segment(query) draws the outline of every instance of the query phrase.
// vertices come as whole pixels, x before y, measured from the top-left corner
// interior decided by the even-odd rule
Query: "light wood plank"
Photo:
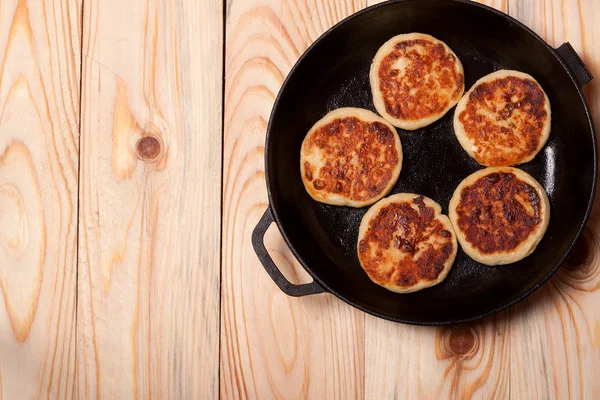
[[[568,264],[546,285],[525,301],[503,313],[480,322],[449,328],[434,328],[402,326],[367,316],[365,321],[366,387],[367,398],[377,399],[390,398],[416,399],[423,398],[526,398],[531,399],[576,398],[594,399],[600,396],[600,384],[596,378],[600,373],[600,310],[597,305],[600,299],[599,220],[594,216]],[[600,34],[593,27],[600,14],[600,4],[593,1],[561,1],[525,2],[488,1],[487,4],[504,10],[524,22],[556,46],[567,40],[571,42],[583,57],[595,76],[600,77]],[[597,86],[600,82],[596,81],[586,89],[597,122],[600,112]]]
[[[80,1],[51,1],[1,0],[0,5],[0,399],[43,398],[71,398],[74,392],[75,378],[75,328],[76,263],[79,131],[80,41]]]
[[[133,1],[85,1],[83,21],[83,65],[78,314],[77,377],[79,398],[165,398],[215,399],[218,395],[221,145],[223,0]]]
[[[320,295],[304,298],[289,298],[276,287],[257,260],[249,240],[253,229],[267,206],[263,158],[266,126],[275,97],[286,75],[301,53],[326,29],[344,17],[364,7],[366,1],[336,0],[295,0],[284,2],[276,0],[233,0],[228,2],[227,15],[224,164],[223,253],[221,343],[221,397],[225,399],[251,398],[256,399],[280,398],[350,399],[363,397],[363,314],[329,295]],[[306,273],[297,265],[276,228],[272,227],[265,242],[277,264],[293,282],[306,281]]]

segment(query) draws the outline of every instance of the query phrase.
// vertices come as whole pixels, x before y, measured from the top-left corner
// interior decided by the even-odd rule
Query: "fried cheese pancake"
[[[459,101],[464,91],[464,73],[462,65],[455,53],[444,43],[429,35],[418,33],[396,35],[382,45],[374,57],[370,71],[370,81],[374,104],[378,112],[394,126],[407,130],[414,130],[428,125],[439,119]]]
[[[371,207],[363,218],[360,227],[357,248],[360,264],[371,280],[377,284],[391,291],[399,293],[409,293],[436,285],[445,279],[454,261],[458,247],[456,237],[449,218],[441,213],[441,206],[429,198],[417,194],[401,193],[383,199]]]
[[[455,191],[449,205],[449,215],[462,248],[472,259],[491,266],[513,263],[526,257],[533,252],[545,233],[550,219],[550,207],[547,195],[541,185],[530,175],[518,169],[509,167],[491,167],[473,173],[461,182]]]
[[[395,184],[399,176],[402,163],[402,151],[400,139],[394,127],[389,123],[371,111],[355,108],[340,108],[329,113],[315,124],[310,130],[302,143],[300,162],[302,180],[307,191],[312,198],[323,203],[342,206],[361,207],[373,204],[387,194]]]
[[[470,156],[484,166],[511,166],[527,162],[533,159],[545,144],[550,134],[551,111],[548,97],[535,79],[529,75],[521,72],[509,70],[500,70],[479,79],[459,102],[454,115],[454,131],[461,145]]]

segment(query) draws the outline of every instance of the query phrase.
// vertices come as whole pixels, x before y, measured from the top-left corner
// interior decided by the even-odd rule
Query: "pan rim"
[[[445,0],[449,2],[463,4],[482,9],[500,16],[524,30],[546,48],[560,64],[567,73],[582,102],[587,120],[592,140],[593,160],[593,176],[592,185],[584,217],[574,238],[563,255],[542,279],[513,300],[480,314],[461,319],[433,320],[424,321],[400,318],[380,313],[353,302],[330,287],[321,280],[318,273],[314,273],[308,264],[298,252],[290,240],[277,211],[273,205],[273,197],[270,173],[268,169],[273,120],[283,93],[290,80],[298,67],[311,51],[316,46],[340,26],[373,10],[400,3],[416,2],[420,0],[390,0],[363,9],[341,20],[323,33],[304,51],[290,70],[283,82],[273,105],[266,132],[264,154],[265,177],[268,199],[268,207],[286,244],[290,249],[293,255],[318,285],[324,288],[326,292],[335,296],[351,306],[371,315],[387,320],[410,325],[425,326],[439,326],[466,323],[491,316],[509,308],[528,297],[548,281],[564,263],[585,229],[593,208],[598,176],[598,155],[595,129],[588,104],[581,87],[566,63],[553,47],[527,26],[513,17],[489,6],[468,0]]]

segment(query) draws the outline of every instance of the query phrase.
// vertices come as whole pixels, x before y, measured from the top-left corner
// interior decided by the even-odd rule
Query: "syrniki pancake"
[[[449,215],[462,248],[473,259],[487,265],[497,265],[513,263],[524,258],[533,252],[545,233],[550,219],[550,206],[546,193],[540,184],[528,174],[518,169],[509,167],[492,167],[475,172],[462,181],[455,191],[449,206]]]
[[[464,91],[464,74],[462,64],[454,52],[444,43],[429,35],[418,33],[396,35],[382,45],[374,57],[370,71],[370,81],[374,104],[378,112],[395,126],[407,130],[414,130],[428,125],[439,119],[458,102]]]
[[[457,250],[457,242],[453,228],[447,216],[441,214],[441,206],[429,198],[417,194],[401,193],[383,199],[371,207],[362,220],[360,227],[357,248],[360,264],[373,282],[397,293],[409,293],[433,286],[443,281],[447,275],[454,261]]]
[[[470,156],[484,166],[509,166],[524,163],[533,159],[547,141],[550,131],[551,113],[549,100],[538,82],[528,74],[510,70],[500,70],[479,79],[458,103],[454,116],[454,131],[460,143]]]
[[[399,137],[394,127],[371,111],[355,108],[340,108],[329,113],[315,124],[310,130],[302,143],[300,162],[302,180],[306,189],[312,198],[320,202],[335,205],[358,207],[363,207],[374,203],[389,192],[398,179],[402,163],[402,151]]]

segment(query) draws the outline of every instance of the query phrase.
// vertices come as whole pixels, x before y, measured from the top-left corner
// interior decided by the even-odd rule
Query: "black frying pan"
[[[365,312],[398,322],[427,325],[450,324],[484,317],[508,307],[524,298],[547,281],[560,266],[585,226],[593,202],[597,170],[594,127],[580,87],[592,78],[571,46],[567,42],[555,50],[520,22],[489,7],[462,0],[409,0],[384,3],[364,10],[344,20],[325,33],[303,54],[286,79],[275,102],[267,132],[265,149],[266,179],[270,205],[253,233],[253,245],[261,262],[280,289],[292,297],[329,292]],[[360,220],[367,210],[325,205],[312,200],[303,188],[299,168],[300,144],[312,125],[329,111],[341,107],[361,107],[374,111],[368,77],[370,63],[378,48],[388,39],[399,33],[420,32],[433,35],[448,44],[462,61],[465,70],[466,90],[479,78],[497,69],[516,69],[530,74],[538,80],[550,99],[552,110],[551,134],[547,144],[534,160],[520,167],[541,182],[551,199],[551,220],[547,232],[534,253],[520,262],[506,266],[491,267],[476,263],[459,250],[454,266],[444,282],[435,287],[411,294],[395,294],[371,282],[360,266],[356,254],[356,242]],[[451,109],[444,118],[425,128],[412,132],[399,131],[404,153],[403,168],[399,179],[391,193],[410,192],[422,194],[439,202],[447,215],[447,206],[454,190],[461,180],[481,167],[464,152],[453,133]],[[286,280],[268,255],[263,242],[264,233],[274,219],[295,257],[314,278],[313,284],[293,285]]]

